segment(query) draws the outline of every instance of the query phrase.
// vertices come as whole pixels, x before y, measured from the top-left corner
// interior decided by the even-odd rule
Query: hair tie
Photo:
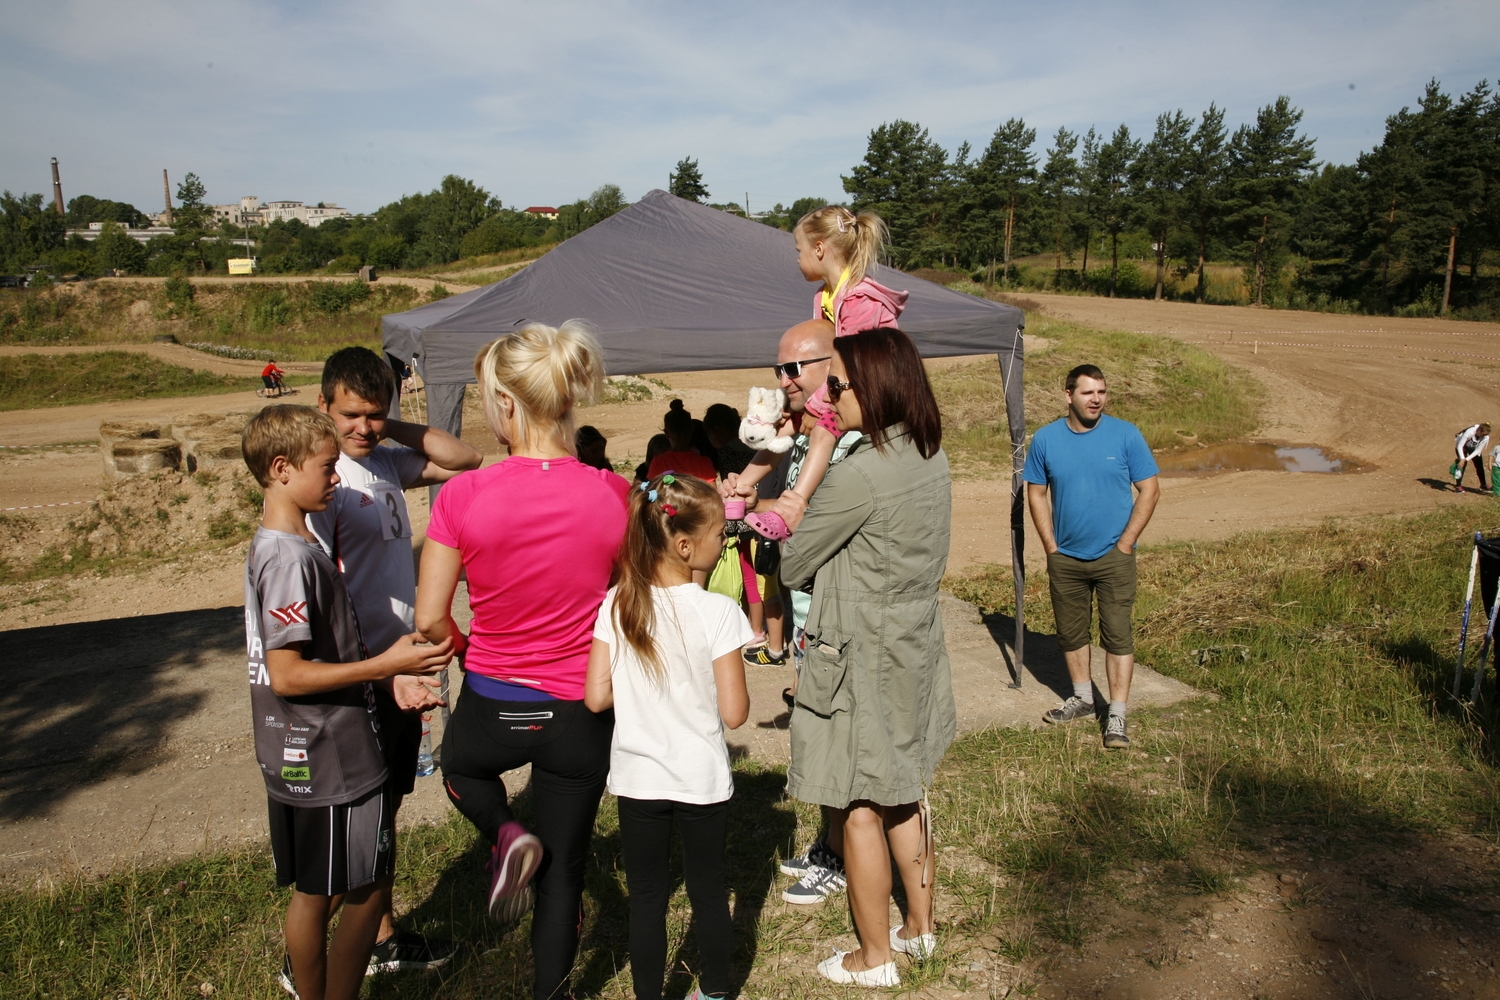
[[[846,215],[848,219],[848,228],[856,230],[859,224],[856,216],[849,212],[845,211],[840,211],[836,215],[838,230],[841,234],[846,231]]]
[[[671,503],[664,503],[661,508],[668,517],[674,517],[678,511]]]
[[[675,479],[672,470],[668,470],[659,478],[662,485],[671,485],[675,483]]]

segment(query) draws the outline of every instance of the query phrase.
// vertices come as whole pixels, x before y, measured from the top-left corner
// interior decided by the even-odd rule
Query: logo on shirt
[[[279,621],[283,627],[295,624],[309,623],[305,613],[307,601],[299,601],[277,609],[271,609],[268,613]]]
[[[310,781],[310,768],[305,766],[297,767],[287,766],[283,766],[281,770],[281,779],[288,781]]]
[[[288,762],[301,763],[308,761],[308,754],[305,749],[286,747],[283,750],[283,761]]]
[[[368,494],[361,493],[360,498],[359,507],[373,506],[375,503],[374,499]]]

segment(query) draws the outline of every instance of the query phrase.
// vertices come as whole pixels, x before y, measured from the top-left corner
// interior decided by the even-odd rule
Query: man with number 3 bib
[[[318,407],[331,417],[337,430],[339,483],[325,511],[307,515],[307,523],[342,574],[354,606],[362,641],[374,656],[414,628],[415,577],[410,520],[403,490],[441,483],[481,464],[481,453],[447,432],[387,417],[397,389],[393,370],[378,354],[362,346],[337,350],[324,364]],[[393,790],[400,796],[413,790],[421,725],[419,713],[441,704],[432,688],[415,677],[401,676],[375,688],[381,739]],[[455,949],[451,942],[429,941],[412,932],[395,929],[388,897],[370,964],[370,972],[430,969],[446,963]]]

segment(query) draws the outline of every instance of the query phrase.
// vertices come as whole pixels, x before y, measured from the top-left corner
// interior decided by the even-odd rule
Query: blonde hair
[[[799,220],[795,229],[801,229],[810,239],[821,241],[831,246],[844,257],[849,273],[847,287],[851,287],[864,278],[869,268],[878,263],[888,239],[887,224],[876,213],[865,211],[857,215],[840,206],[826,206],[808,213]]]
[[[591,329],[582,320],[569,320],[556,328],[538,323],[529,324],[484,346],[475,358],[475,373],[487,414],[497,423],[500,396],[508,396],[515,402],[514,413],[509,420],[512,442],[520,445],[554,434],[569,453],[575,453],[574,406],[591,404],[602,391],[604,375],[602,349]]]
[[[657,626],[653,587],[657,570],[666,555],[673,536],[695,535],[709,524],[715,513],[723,515],[723,504],[717,489],[700,479],[684,473],[665,473],[630,491],[627,528],[620,552],[613,616],[616,629],[638,657],[648,677],[660,685],[667,675],[657,647]]]
[[[262,487],[269,486],[271,465],[277,456],[284,456],[290,464],[298,468],[327,441],[337,441],[337,431],[331,418],[321,411],[305,405],[279,404],[263,408],[248,421],[242,433],[242,456],[247,466]]]

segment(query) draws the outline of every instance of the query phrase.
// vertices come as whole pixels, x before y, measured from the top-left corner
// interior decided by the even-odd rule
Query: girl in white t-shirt
[[[630,903],[629,945],[634,991],[638,1000],[657,1000],[662,996],[667,946],[665,919],[673,887],[669,866],[671,832],[675,820],[683,850],[685,877],[701,959],[699,986],[688,1000],[727,995],[733,942],[724,866],[728,802],[734,790],[723,727],[738,728],[748,717],[749,701],[741,650],[753,637],[749,624],[736,602],[693,584],[692,572],[712,570],[724,546],[724,506],[715,488],[697,478],[666,473],[632,491],[616,586],[608,591],[596,622],[585,687],[585,703],[592,712],[616,709],[608,788],[618,799],[619,823]]]

